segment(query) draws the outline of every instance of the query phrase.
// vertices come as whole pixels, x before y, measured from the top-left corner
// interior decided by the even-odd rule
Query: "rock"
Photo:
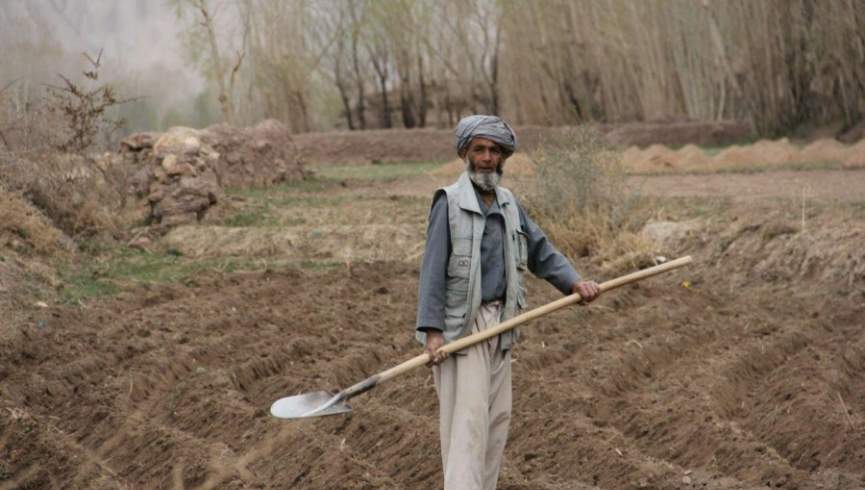
[[[160,134],[155,132],[141,132],[139,133],[134,133],[128,136],[121,141],[121,151],[136,152],[149,148],[153,148],[154,145]]]
[[[679,242],[687,237],[689,233],[697,228],[698,223],[694,221],[683,222],[661,221],[654,221],[646,224],[641,231],[642,235],[658,244],[664,248],[673,248]]]
[[[146,236],[140,236],[129,241],[127,245],[131,248],[143,251],[148,251],[151,245],[152,245],[152,241]]]
[[[158,159],[172,154],[178,157],[194,155],[198,153],[201,147],[200,134],[197,130],[185,127],[172,127],[158,139],[153,146],[153,153]]]
[[[177,166],[177,155],[169,154],[164,157],[161,162],[161,167],[165,170],[168,175],[170,175],[170,171]]]
[[[216,205],[223,197],[223,186],[267,186],[289,179],[303,179],[306,175],[288,128],[278,121],[269,120],[251,128],[236,128],[225,125],[217,125],[201,131],[185,127],[173,127],[163,134],[151,133],[138,133],[131,135],[121,143],[126,162],[144,166],[133,174],[126,185],[128,192],[141,199],[147,211],[146,222],[156,225],[163,231],[170,227],[200,220],[211,206]]]

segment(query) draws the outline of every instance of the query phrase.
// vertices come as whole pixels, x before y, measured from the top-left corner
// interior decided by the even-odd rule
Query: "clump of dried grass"
[[[9,191],[16,192],[39,210],[63,233],[74,239],[116,236],[129,219],[126,203],[126,187],[131,168],[107,154],[95,157],[92,153],[99,141],[107,141],[121,122],[111,119],[108,109],[125,101],[117,99],[111,84],[99,84],[100,55],[95,59],[88,57],[91,69],[83,71],[84,81],[77,82],[61,75],[64,85],[57,87],[49,86],[44,96],[15,101],[8,92],[0,91],[0,179]]]
[[[627,174],[621,162],[621,153],[608,146],[597,131],[584,127],[578,127],[562,134],[549,137],[531,157],[536,163],[535,182],[526,199],[529,212],[560,250],[570,257],[587,257],[594,263],[611,272],[618,272],[651,264],[652,256],[652,244],[638,233],[643,223],[643,213],[638,212],[641,200],[636,191],[626,186]]]
[[[10,190],[17,192],[38,209],[62,232],[73,239],[100,237],[115,237],[131,218],[127,211],[125,185],[129,169],[110,158],[94,158],[49,151],[26,155],[0,155],[0,177]]]
[[[30,254],[50,255],[59,250],[64,237],[60,231],[52,225],[50,221],[20,195],[0,188],[0,246],[11,248],[19,253]]]

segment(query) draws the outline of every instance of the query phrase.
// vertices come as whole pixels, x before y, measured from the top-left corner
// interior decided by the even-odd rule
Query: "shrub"
[[[642,200],[636,190],[628,185],[627,176],[621,162],[621,153],[605,143],[601,134],[589,127],[578,127],[548,136],[531,156],[536,164],[535,181],[527,196],[526,202],[531,215],[561,251],[571,257],[586,257],[602,268],[618,272],[651,264],[652,244],[638,233],[645,221],[645,215],[641,209]]]
[[[120,160],[109,155],[95,156],[88,154],[99,140],[107,141],[119,123],[107,116],[108,109],[120,103],[109,84],[97,85],[100,56],[88,58],[92,69],[82,72],[87,83],[79,84],[60,74],[64,86],[47,88],[45,96],[34,100],[14,101],[9,91],[0,91],[0,179],[9,190],[19,193],[49,218],[55,226],[72,238],[90,238],[96,236],[115,236],[132,216],[126,217],[126,187],[130,169]]]
[[[74,239],[89,238],[99,235],[109,237],[117,235],[129,218],[126,214],[126,195],[124,188],[129,169],[118,159],[107,155],[95,159],[78,155],[47,151],[30,154],[26,157],[21,155],[0,155],[0,177],[9,189],[18,192],[43,213],[63,232]]]

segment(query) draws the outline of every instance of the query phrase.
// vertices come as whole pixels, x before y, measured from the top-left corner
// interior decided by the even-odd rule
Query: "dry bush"
[[[638,210],[641,200],[637,194],[626,186],[626,174],[621,162],[621,154],[604,143],[600,133],[585,127],[579,127],[563,134],[549,137],[531,157],[537,163],[535,183],[526,200],[531,215],[561,251],[570,257],[588,257],[595,263],[608,270],[617,272],[646,265],[651,262],[652,244],[637,233],[645,220]]]
[[[126,188],[130,169],[119,159],[107,154],[98,157],[89,154],[99,141],[107,141],[119,124],[108,116],[108,109],[120,103],[109,84],[97,84],[100,59],[87,57],[91,68],[82,73],[87,83],[78,83],[59,74],[64,83],[62,87],[47,87],[44,96],[24,100],[14,97],[14,85],[8,86],[0,95],[0,176],[8,190],[19,193],[43,213],[61,231],[72,238],[115,237],[127,222],[126,205]]]
[[[96,237],[116,237],[131,217],[127,214],[125,184],[129,171],[119,160],[106,155],[97,159],[72,154],[52,152],[39,152],[26,155],[0,155],[0,179],[12,190],[18,192],[43,213],[65,234],[75,239]]]

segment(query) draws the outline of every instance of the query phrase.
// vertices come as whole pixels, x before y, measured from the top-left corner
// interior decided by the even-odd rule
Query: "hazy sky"
[[[113,72],[137,78],[140,74],[145,77],[159,76],[159,73],[171,73],[178,91],[196,91],[202,86],[202,79],[197,70],[185,63],[178,33],[180,26],[173,9],[163,0],[0,0],[0,31],[6,31],[7,35],[2,35],[2,42],[9,42],[9,32],[32,39],[47,38],[57,40],[67,53],[96,53],[101,47],[106,67]],[[16,75],[0,72],[0,79],[12,78]],[[38,59],[29,62],[40,64]]]

